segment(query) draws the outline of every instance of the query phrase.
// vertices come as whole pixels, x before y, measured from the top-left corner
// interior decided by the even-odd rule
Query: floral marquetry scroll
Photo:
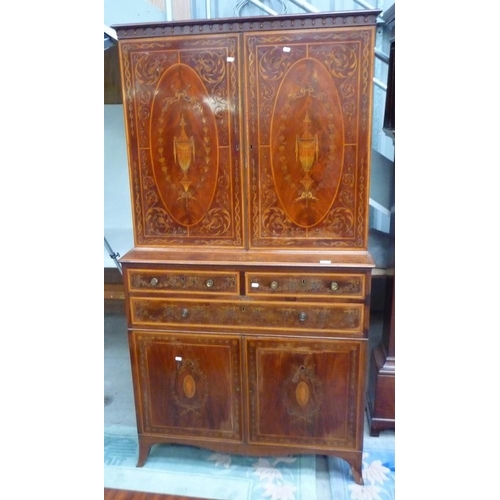
[[[251,34],[246,36],[246,78],[249,83],[247,102],[249,113],[251,209],[251,227],[250,244],[254,247],[282,247],[358,249],[367,249],[370,143],[368,134],[371,118],[367,103],[371,98],[372,86],[371,59],[373,55],[373,35],[370,29],[351,29],[347,30],[285,33]]]
[[[129,135],[129,154],[136,246],[197,245],[241,247],[243,243],[242,226],[242,177],[240,156],[239,93],[237,46],[236,38],[229,36],[208,38],[200,36],[178,39],[127,41],[121,45],[125,94],[124,109]]]

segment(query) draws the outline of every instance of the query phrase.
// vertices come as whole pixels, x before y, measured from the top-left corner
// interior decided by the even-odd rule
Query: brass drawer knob
[[[279,286],[277,281],[273,281],[270,283],[270,287],[272,290],[276,290],[278,287]]]
[[[214,281],[212,279],[208,279],[206,282],[206,287],[208,288],[212,288],[214,285]]]
[[[186,318],[188,316],[189,312],[190,311],[186,308],[183,308],[181,312],[181,316],[184,318]]]
[[[302,322],[306,321],[307,317],[307,314],[305,312],[301,312],[299,315],[299,321]]]
[[[153,277],[150,281],[150,283],[152,286],[156,286],[158,284],[159,280],[155,277]]]
[[[331,290],[335,291],[338,290],[339,286],[337,282],[332,282],[330,286]]]

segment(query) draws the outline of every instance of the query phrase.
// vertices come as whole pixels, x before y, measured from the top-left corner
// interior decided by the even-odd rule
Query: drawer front
[[[154,269],[141,270],[129,269],[126,272],[129,292],[173,293],[177,294],[182,293],[196,294],[197,293],[204,295],[211,294],[223,294],[238,295],[240,289],[238,272],[198,271],[158,270]]]
[[[295,331],[328,333],[363,334],[365,308],[363,304],[336,303],[332,304],[316,303],[303,303],[247,301],[243,300],[236,301],[208,300],[204,301],[183,299],[130,297],[130,319],[133,326],[179,326],[203,328],[246,329],[269,330],[281,331],[286,334]]]
[[[324,274],[297,273],[293,274],[249,272],[245,275],[246,292],[248,295],[259,296],[291,296],[300,298],[317,297],[336,297],[358,299],[363,299],[365,294],[365,274],[342,274],[338,273]]]

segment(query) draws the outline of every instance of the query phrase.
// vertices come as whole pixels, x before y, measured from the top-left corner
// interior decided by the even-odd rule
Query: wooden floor
[[[108,488],[104,488],[104,500],[207,500],[197,497],[189,497],[173,495],[152,493],[133,491],[114,489]]]

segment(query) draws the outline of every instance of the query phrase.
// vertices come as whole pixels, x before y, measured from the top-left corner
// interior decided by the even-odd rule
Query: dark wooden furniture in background
[[[395,41],[393,38],[390,47],[387,89],[384,118],[383,129],[386,134],[394,140],[395,138]]]
[[[104,52],[104,104],[122,104],[123,102],[121,91],[121,85],[119,61],[118,46],[115,45],[108,48]]]
[[[125,311],[125,294],[123,282],[123,278],[120,272],[117,268],[104,268],[104,313],[119,313],[123,314]]]
[[[386,312],[384,322],[382,341],[371,353],[370,367],[367,397],[367,415],[371,436],[378,436],[381,431],[395,429],[395,284],[395,269],[392,269],[387,281]],[[395,142],[395,39],[391,39],[388,74],[387,91],[383,130]],[[386,14],[386,21],[394,34],[395,25],[395,14],[394,5]],[[393,214],[390,233],[393,239],[395,228],[395,214]]]
[[[378,436],[381,431],[395,429],[395,311],[394,274],[393,269],[386,278],[386,308],[383,320],[383,328],[382,339],[379,345],[374,348],[371,353],[369,377],[366,405],[370,436]]]
[[[144,463],[154,443],[178,443],[249,455],[309,453],[335,455],[349,462],[355,480],[361,484],[365,397],[368,360],[368,338],[372,259],[368,251],[368,233],[373,61],[377,11],[348,12],[189,21],[113,26],[118,33],[133,213],[134,247],[122,259],[139,443],[138,467]]]

